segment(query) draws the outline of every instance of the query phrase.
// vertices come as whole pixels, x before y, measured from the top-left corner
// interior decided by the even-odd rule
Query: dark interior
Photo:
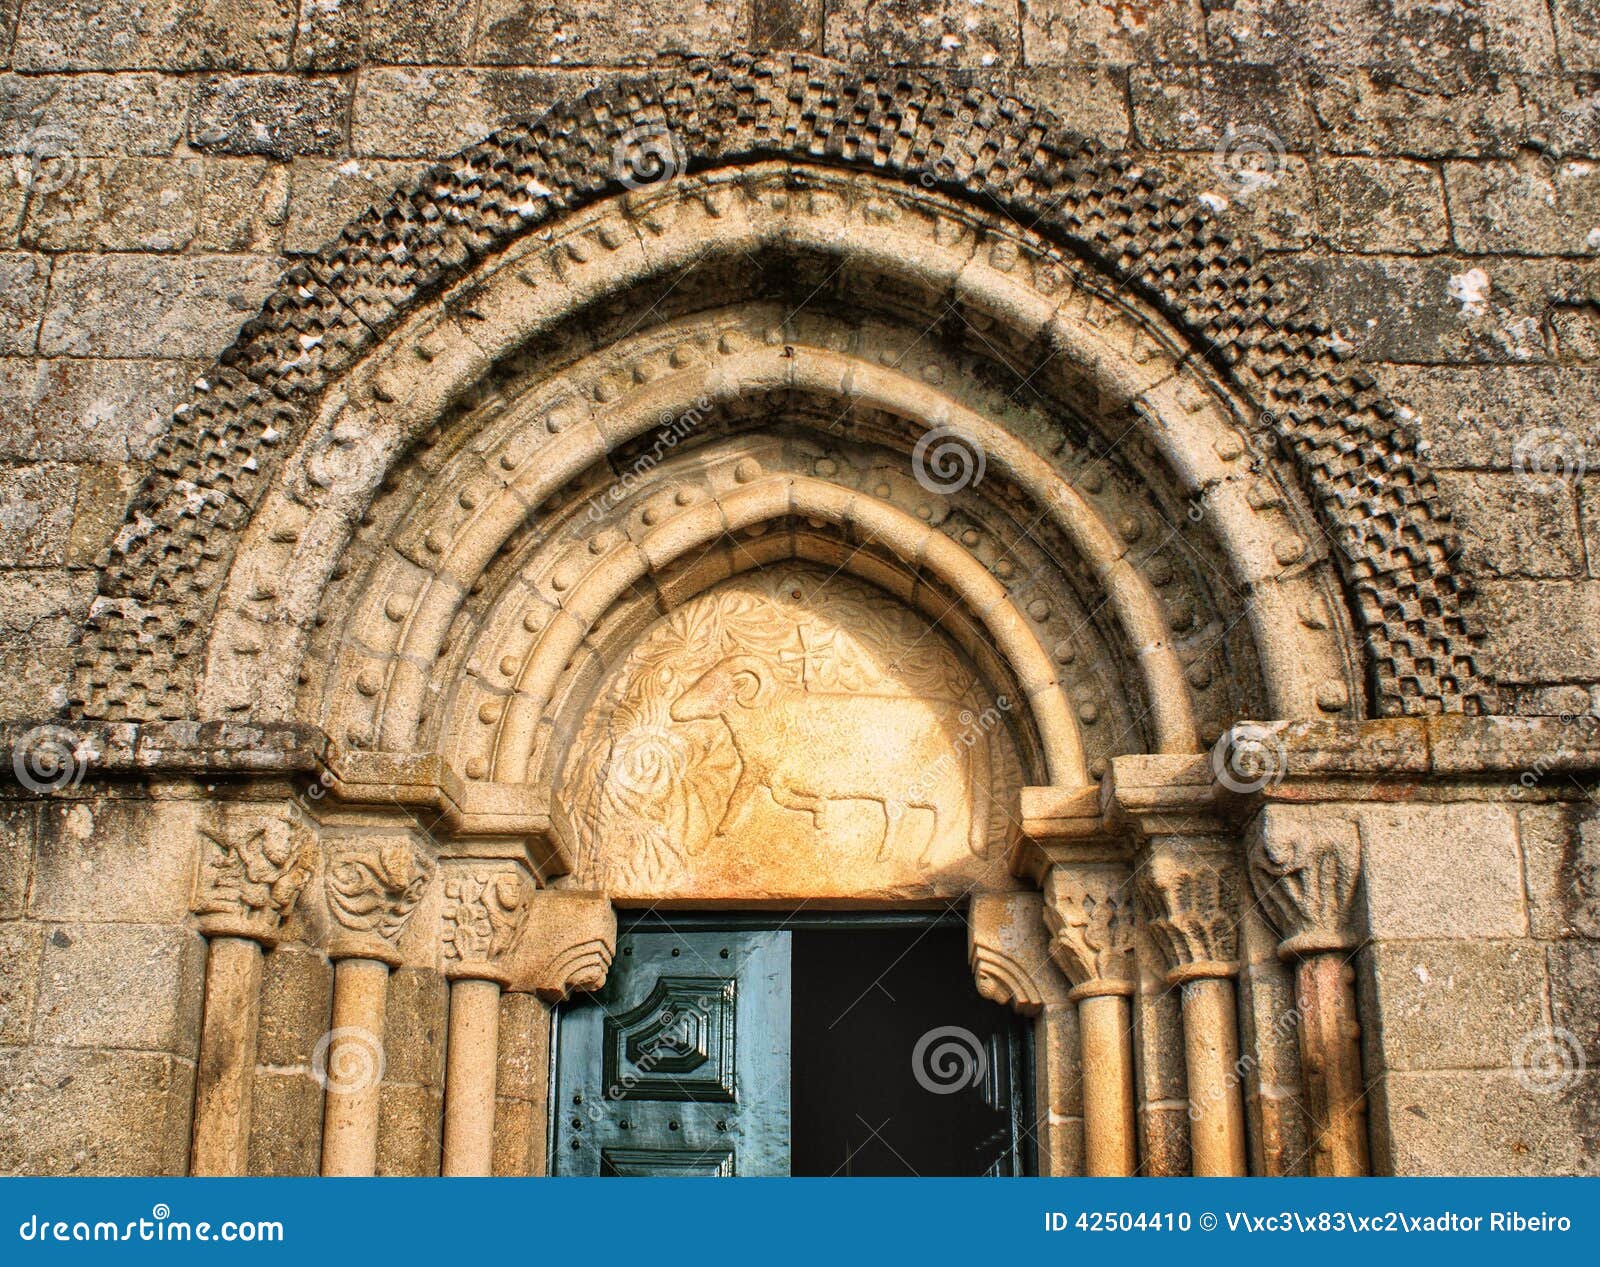
[[[892,927],[796,927],[793,938],[792,1113],[792,1174],[799,1176],[974,1176],[1024,1173],[1031,1146],[1018,1123],[1026,1122],[1027,1048],[1021,1022],[1012,1011],[983,999],[977,992],[967,963],[965,930],[957,924]],[[921,1064],[928,1087],[916,1075],[918,1040],[947,1026],[967,1033],[936,1035],[924,1043]]]

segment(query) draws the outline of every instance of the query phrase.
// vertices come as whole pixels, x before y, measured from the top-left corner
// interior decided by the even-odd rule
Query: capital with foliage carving
[[[1281,937],[1279,952],[1285,959],[1322,952],[1350,950],[1360,942],[1355,929],[1355,898],[1361,872],[1361,844],[1355,824],[1340,820],[1310,821],[1289,807],[1268,807],[1258,815],[1249,832],[1247,858],[1252,887],[1266,916]]]
[[[204,853],[199,891],[194,908],[203,932],[210,936],[235,936],[272,944],[316,868],[316,848],[310,828],[291,809],[232,806],[224,807],[218,827],[201,829]]]
[[[1175,985],[1195,978],[1229,976],[1237,970],[1239,912],[1236,880],[1230,867],[1220,858],[1156,850],[1145,855],[1136,866],[1136,888],[1153,937],[1169,965],[1167,982]]]
[[[441,945],[446,976],[497,980],[503,985],[509,981],[508,960],[526,928],[530,907],[531,885],[520,870],[511,866],[487,867],[475,864],[466,866],[446,864],[441,915]]]
[[[1098,868],[1081,868],[1058,865],[1052,869],[1045,885],[1044,922],[1051,936],[1050,954],[1073,987],[1069,997],[1075,1000],[1100,994],[1131,994],[1134,990],[1134,934],[1136,919],[1134,895],[1125,875],[1107,874]]]
[[[372,957],[394,964],[400,962],[394,947],[434,872],[435,863],[405,835],[336,844],[331,850],[325,883],[328,908],[332,919],[328,949],[331,957]]]

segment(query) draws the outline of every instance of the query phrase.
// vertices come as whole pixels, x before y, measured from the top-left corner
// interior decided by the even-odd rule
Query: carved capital
[[[1052,869],[1045,886],[1044,922],[1051,935],[1051,956],[1073,986],[1073,998],[1109,993],[1132,994],[1134,987],[1134,933],[1136,925],[1135,901],[1128,875],[1099,868],[1058,867]]]
[[[972,899],[968,923],[968,959],[980,995],[1029,1016],[1038,1013],[1043,1007],[1066,1002],[1066,986],[1052,964],[1041,896],[1035,892],[980,894]]]
[[[194,909],[207,936],[236,936],[268,943],[275,941],[282,922],[294,908],[305,885],[316,871],[316,846],[310,829],[291,808],[230,805],[223,809],[218,827],[201,831],[204,856]]]
[[[405,835],[335,844],[330,851],[325,883],[328,910],[332,920],[328,949],[331,957],[376,957],[392,964],[399,962],[394,947],[435,870],[435,863]]]
[[[1239,908],[1237,898],[1237,880],[1228,864],[1219,858],[1161,851],[1146,854],[1136,869],[1137,892],[1153,936],[1169,965],[1167,980],[1170,985],[1201,977],[1229,976],[1237,970]]]
[[[541,890],[529,894],[526,928],[509,957],[507,988],[536,994],[550,1002],[562,1001],[575,991],[596,991],[604,986],[616,949],[616,915],[608,894],[568,890]]]
[[[1354,925],[1355,895],[1361,872],[1361,845],[1355,824],[1338,820],[1312,821],[1288,808],[1268,807],[1255,819],[1249,835],[1247,857],[1251,884],[1265,914],[1282,939],[1279,949],[1281,957],[1290,958],[1326,951],[1347,950],[1359,944]]]
[[[515,866],[449,865],[445,868],[441,917],[441,945],[446,975],[508,982],[506,963],[524,932],[528,919],[532,889],[523,872]]]

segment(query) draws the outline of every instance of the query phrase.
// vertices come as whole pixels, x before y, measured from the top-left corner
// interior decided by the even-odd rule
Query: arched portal
[[[1124,161],[1095,153],[1019,103],[916,79],[850,80],[790,58],[640,81],[575,103],[444,164],[293,274],[196,393],[106,560],[73,708],[83,718],[294,726],[327,737],[316,785],[297,802],[245,794],[216,835],[202,927],[243,966],[212,993],[207,1026],[238,1005],[260,944],[298,937],[335,959],[331,1033],[383,1033],[386,981],[396,967],[449,978],[450,1042],[441,1164],[448,1174],[486,1171],[498,1146],[494,1036],[512,1002],[601,986],[613,959],[616,905],[961,907],[977,989],[1035,1019],[1041,1167],[1057,1173],[1278,1170],[1294,1111],[1258,1095],[1248,1124],[1236,1056],[1286,1069],[1296,1038],[1266,1015],[1291,978],[1248,891],[1291,873],[1302,841],[1267,840],[1247,861],[1224,796],[1246,784],[1224,738],[1243,717],[1303,723],[1483,708],[1490,689],[1478,671],[1449,529],[1410,437],[1324,331],[1199,210]],[[1366,1167],[1359,1058],[1345,1041],[1311,1061],[1326,1170]],[[375,1165],[379,1102],[367,1089],[325,1102],[322,1169],[357,1174]],[[200,1097],[196,1157],[228,1158],[229,1099]],[[1354,994],[1322,965],[1320,1035],[1348,1033]],[[1323,905],[1319,955],[1345,947],[1353,879]],[[642,135],[669,138],[660,181],[635,180],[628,153]],[[295,882],[285,901],[235,909],[262,867]],[[314,876],[325,903],[296,914],[293,898]]]

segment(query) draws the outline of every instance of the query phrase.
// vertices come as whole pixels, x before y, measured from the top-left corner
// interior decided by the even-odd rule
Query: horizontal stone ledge
[[[330,748],[328,737],[317,727],[293,723],[257,725],[219,721],[114,722],[73,720],[63,721],[20,721],[0,723],[0,745],[10,759],[0,763],[0,777],[33,793],[63,792],[101,776],[135,773],[252,774],[287,774],[317,771],[323,767]]]

